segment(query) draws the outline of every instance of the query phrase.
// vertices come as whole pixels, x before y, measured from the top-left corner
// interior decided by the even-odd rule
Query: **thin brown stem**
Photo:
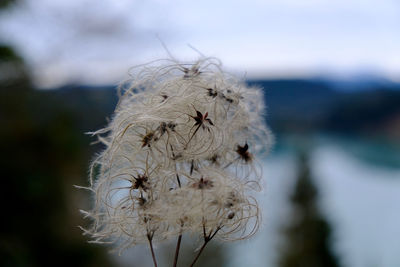
[[[204,242],[202,246],[194,259],[190,267],[193,267],[194,265],[197,261],[207,244],[212,240],[221,228],[222,227],[217,227],[217,228],[214,233],[211,232],[208,236],[204,236]]]
[[[153,247],[152,242],[152,236],[148,234],[147,236],[149,243],[150,248],[153,261],[154,265],[154,267],[157,267],[157,263]]]
[[[182,238],[182,234],[180,234],[177,241],[176,249],[175,254],[173,267],[176,267],[177,265],[178,258],[179,254],[180,247]]]
[[[206,241],[205,241],[197,254],[190,266],[191,267],[193,267],[196,262],[200,256],[205,247],[208,243],[210,240]]]
[[[180,234],[177,241],[176,249],[174,258],[174,262],[173,267],[176,267],[177,265],[177,264],[179,253],[182,237],[182,234]],[[178,174],[176,174],[176,176],[179,187],[181,187],[181,185],[180,178]],[[183,224],[183,222],[181,226],[182,228]],[[176,166],[175,164],[175,168],[176,170]]]
[[[216,230],[211,236],[211,232],[210,235],[209,239],[210,241],[213,237],[214,239],[214,237],[222,227],[223,226],[219,226],[219,228],[218,226]]]
[[[186,149],[192,139],[202,125],[201,123],[195,130],[194,132],[187,143],[186,142],[185,149]]]
[[[179,188],[181,187],[181,183],[180,178],[178,174],[176,174],[176,176]]]
[[[175,168],[176,176],[179,188],[181,187],[181,183],[180,178],[177,172],[177,166],[175,162]],[[171,149],[173,153],[173,148],[171,144]],[[174,156],[174,153],[173,154]]]

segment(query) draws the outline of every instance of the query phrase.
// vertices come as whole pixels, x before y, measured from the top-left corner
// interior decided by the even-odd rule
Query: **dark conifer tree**
[[[87,243],[77,225],[84,223],[78,210],[81,204],[75,203],[80,200],[72,184],[82,184],[86,179],[86,166],[90,159],[88,151],[89,140],[78,127],[82,117],[89,117],[88,113],[79,113],[72,109],[67,109],[64,98],[56,97],[57,92],[34,90],[27,68],[22,57],[9,45],[0,41],[0,152],[1,186],[0,203],[2,203],[2,216],[0,231],[0,266],[111,266],[111,262],[103,248]],[[0,12],[4,12],[3,8],[10,7],[18,1],[8,0],[0,0]]]
[[[306,153],[300,153],[298,163],[298,178],[290,199],[292,206],[292,215],[291,220],[284,230],[286,240],[279,261],[279,267],[338,267],[339,265],[337,258],[333,253],[330,247],[331,227],[320,212],[317,202],[318,200],[318,194],[317,189],[313,183],[308,163],[308,159]]]

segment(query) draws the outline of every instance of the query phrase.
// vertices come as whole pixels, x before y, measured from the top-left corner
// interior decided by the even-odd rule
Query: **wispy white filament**
[[[263,95],[261,90],[247,86],[222,71],[220,62],[214,58],[204,58],[192,63],[178,63],[171,60],[157,61],[131,69],[132,78],[120,87],[120,99],[112,120],[107,127],[93,133],[106,148],[93,160],[90,171],[90,190],[94,195],[93,209],[83,213],[93,221],[90,228],[83,230],[97,243],[116,243],[120,250],[148,240],[160,241],[186,233],[207,235],[219,229],[215,237],[224,240],[244,239],[255,233],[258,228],[260,217],[258,205],[252,194],[260,188],[261,171],[255,156],[258,152],[267,150],[271,143],[271,136],[263,121]]]

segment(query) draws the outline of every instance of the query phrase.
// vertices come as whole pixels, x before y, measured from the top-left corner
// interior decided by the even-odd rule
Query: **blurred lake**
[[[299,146],[299,141],[308,142],[312,175],[319,191],[319,205],[324,214],[333,226],[333,248],[342,266],[360,267],[365,266],[399,266],[400,230],[400,151],[398,146],[389,144],[384,141],[369,141],[362,139],[352,139],[340,137],[333,135],[319,135],[307,140],[294,136],[278,139],[278,149],[271,154],[264,162],[264,175],[266,180],[265,193],[264,197],[260,199],[264,209],[263,227],[260,233],[252,240],[228,246],[229,262],[226,266],[278,266],[277,261],[282,248],[282,228],[290,219],[290,206],[288,200],[296,179],[296,157],[292,147]]]

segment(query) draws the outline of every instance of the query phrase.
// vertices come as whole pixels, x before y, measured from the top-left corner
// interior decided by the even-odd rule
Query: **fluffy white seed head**
[[[188,232],[193,234],[206,235],[218,229],[217,237],[222,240],[232,240],[250,237],[257,229],[260,217],[258,205],[252,195],[259,187],[261,171],[255,157],[258,152],[267,150],[271,144],[271,135],[264,123],[263,93],[257,88],[250,88],[222,70],[220,62],[213,58],[204,58],[192,63],[178,63],[168,60],[155,62],[131,69],[132,78],[119,88],[120,99],[112,119],[107,127],[93,133],[106,147],[92,163],[90,174],[90,189],[94,195],[93,210],[84,213],[94,221],[90,229],[83,230],[97,242],[117,243],[121,249],[150,240],[160,241]]]

